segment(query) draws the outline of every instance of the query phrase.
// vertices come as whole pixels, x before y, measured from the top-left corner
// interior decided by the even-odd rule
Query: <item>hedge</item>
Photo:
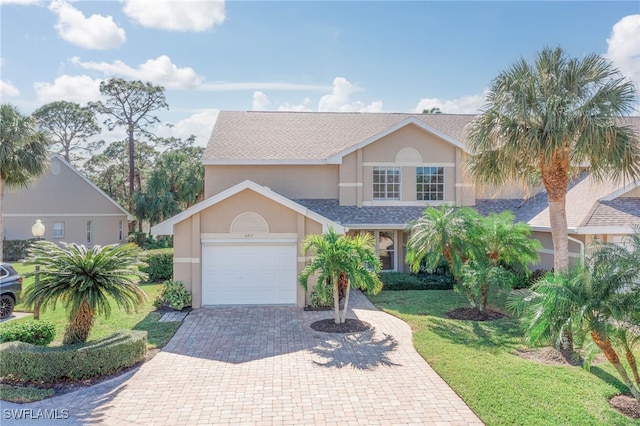
[[[148,266],[141,268],[141,271],[147,273],[149,281],[154,282],[168,280],[173,280],[173,248],[167,248],[165,249],[161,249],[151,250],[143,252],[142,257]]]
[[[52,342],[55,337],[56,331],[55,326],[52,322],[44,320],[36,321],[32,320],[28,321],[13,323],[9,323],[0,327],[0,343],[15,341],[19,341],[40,346],[45,346]]]
[[[43,347],[21,342],[10,342],[0,344],[0,379],[16,382],[25,383],[53,384],[63,379],[81,380],[108,375],[133,365],[143,360],[147,351],[147,332],[139,330],[129,330],[117,332],[100,340],[79,344],[56,347]]]
[[[3,258],[5,262],[10,262],[17,261],[23,259],[27,257],[27,249],[38,239],[29,239],[25,240],[3,240]]]
[[[383,290],[388,291],[413,290],[449,290],[453,288],[454,281],[452,275],[448,273],[442,274],[437,274],[421,273],[417,274],[396,272],[385,272],[380,274],[380,278],[383,283]]]

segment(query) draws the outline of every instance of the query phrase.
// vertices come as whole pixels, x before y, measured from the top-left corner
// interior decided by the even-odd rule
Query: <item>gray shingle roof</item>
[[[210,139],[203,155],[203,162],[226,160],[245,161],[249,160],[258,161],[262,160],[297,161],[324,160],[365,140],[409,118],[413,117],[459,141],[464,141],[465,126],[473,119],[473,115],[427,114],[372,113],[259,112],[220,111]]]
[[[367,225],[371,224],[380,225],[403,225],[420,217],[425,209],[425,206],[369,206],[365,207],[347,206],[340,206],[337,199],[295,199],[294,201],[323,216],[344,226],[351,227],[361,225]]]
[[[634,197],[621,197],[608,201],[600,201],[594,212],[584,226],[621,226],[640,225],[640,198]]]

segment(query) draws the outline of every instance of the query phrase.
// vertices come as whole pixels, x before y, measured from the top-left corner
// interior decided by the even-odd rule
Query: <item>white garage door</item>
[[[231,243],[227,244],[202,244],[202,305],[257,304],[295,304],[297,288],[297,251],[295,243],[280,244],[266,243],[256,243],[248,244]]]

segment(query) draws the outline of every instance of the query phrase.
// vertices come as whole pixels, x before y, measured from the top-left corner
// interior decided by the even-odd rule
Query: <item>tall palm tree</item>
[[[310,235],[306,237],[303,244],[302,253],[313,252],[313,258],[301,272],[298,279],[303,288],[307,289],[309,277],[317,272],[317,285],[329,284],[333,286],[335,321],[336,324],[345,323],[351,285],[361,289],[366,289],[369,293],[376,294],[382,289],[382,283],[378,275],[381,269],[381,264],[375,250],[373,237],[369,234],[361,234],[354,236],[340,236],[332,227],[328,232],[321,235]],[[339,288],[342,276],[348,278],[342,315],[340,315],[339,300]]]
[[[634,179],[640,178],[640,140],[631,128],[621,124],[620,118],[632,112],[636,92],[632,83],[621,75],[611,62],[598,55],[590,54],[581,59],[569,58],[561,48],[544,48],[531,64],[522,59],[493,79],[487,99],[487,104],[471,124],[467,140],[472,154],[468,163],[468,169],[475,181],[482,184],[501,185],[510,182],[527,180],[539,174],[547,193],[554,252],[554,269],[559,273],[568,270],[568,235],[565,203],[572,166],[588,164],[593,178]]]
[[[0,262],[3,255],[3,238],[2,203],[5,187],[17,187],[26,186],[34,179],[45,173],[49,162],[46,139],[43,133],[39,132],[35,120],[20,113],[15,106],[3,103],[0,107]]]
[[[112,308],[111,301],[127,312],[136,311],[138,307],[146,298],[146,293],[137,285],[138,277],[146,276],[137,269],[142,264],[139,260],[139,251],[134,244],[122,245],[94,246],[90,248],[75,244],[65,244],[61,247],[51,242],[38,241],[28,251],[28,261],[40,265],[38,286],[33,285],[25,290],[24,303],[28,306],[34,306],[38,301],[43,312],[49,306],[54,308],[59,300],[67,310],[69,320],[62,344],[72,344],[86,341],[93,326],[96,315],[110,316]]]
[[[631,380],[616,351],[613,342],[620,339],[620,328],[629,329],[637,319],[640,308],[640,265],[637,261],[635,248],[631,250],[612,244],[599,244],[594,249],[585,266],[572,269],[567,273],[555,276],[551,274],[531,288],[532,294],[511,302],[512,306],[516,306],[524,310],[525,314],[526,333],[530,336],[549,336],[557,332],[559,324],[564,324],[581,333],[586,333],[614,367],[635,398],[640,400],[640,391],[637,386],[638,372],[634,357],[627,357],[637,384]],[[632,340],[621,345],[625,351],[633,346]],[[640,244],[640,236],[635,238]]]

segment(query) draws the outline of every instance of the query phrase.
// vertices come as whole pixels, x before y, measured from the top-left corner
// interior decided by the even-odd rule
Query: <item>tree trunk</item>
[[[485,284],[480,286],[480,292],[481,290],[480,301],[478,308],[479,312],[484,312],[485,308],[487,304],[488,292],[487,285]]]
[[[127,132],[128,136],[128,147],[129,169],[129,183],[128,206],[128,212],[134,212],[133,203],[133,196],[135,189],[135,158],[134,156],[135,150],[134,129],[132,124],[129,124]],[[131,232],[135,231],[135,224],[132,222],[129,229]]]
[[[621,363],[617,354],[613,348],[610,341],[606,336],[602,336],[595,331],[591,331],[590,335],[594,342],[601,350],[604,354],[609,362],[613,365],[625,384],[629,389],[636,400],[640,401],[640,392],[634,385]]]
[[[67,326],[63,340],[63,345],[67,345],[72,344],[86,342],[94,322],[94,314],[86,300],[81,304],[79,309],[71,320]]]
[[[334,301],[335,324],[340,324],[340,318],[339,295],[339,278],[335,276],[332,276],[331,280],[332,282]]]
[[[568,235],[565,198],[560,201],[549,201],[549,217],[553,242],[554,258],[554,270],[556,274],[560,273],[567,272],[569,268],[568,243]]]
[[[627,361],[629,364],[637,386],[640,388],[640,377],[635,357],[632,351],[628,349],[626,351],[626,357]]]
[[[345,292],[343,311],[342,317],[341,319],[341,323],[345,323],[347,315],[350,291],[350,283],[347,279],[346,294]]]
[[[2,213],[2,205],[4,194],[5,180],[1,178],[0,179],[0,262],[3,262],[4,238]]]
[[[561,332],[559,344],[559,350],[563,357],[568,363],[572,365],[577,365],[578,357],[575,351],[573,339],[573,334],[571,330],[562,330]]]

